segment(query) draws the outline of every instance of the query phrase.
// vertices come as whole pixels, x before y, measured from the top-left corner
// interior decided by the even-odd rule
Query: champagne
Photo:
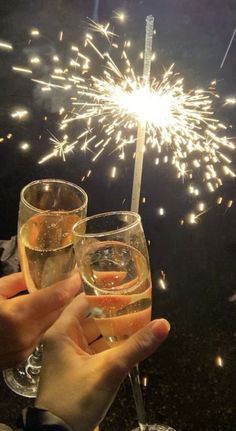
[[[19,246],[19,253],[21,266],[26,282],[27,287],[30,292],[39,289],[47,287],[61,280],[68,278],[74,269],[76,264],[75,259],[72,240],[72,227],[79,218],[76,214],[68,214],[59,211],[43,214],[36,214],[25,222],[20,229],[18,242]]]
[[[91,312],[103,336],[112,342],[125,339],[144,326],[150,321],[151,315],[151,283],[150,274],[145,257],[136,249],[123,243],[114,241],[104,241],[106,242],[93,243],[85,248],[81,261],[80,271]]]

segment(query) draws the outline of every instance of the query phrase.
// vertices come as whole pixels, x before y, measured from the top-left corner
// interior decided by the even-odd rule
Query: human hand
[[[108,346],[105,340],[99,337],[99,331],[92,318],[87,318],[87,301],[82,293],[69,305],[56,322],[45,335],[44,340],[43,364],[37,400],[35,406],[47,410],[59,417],[75,431],[91,431],[102,421],[114,398],[121,383],[133,366],[153,353],[156,348],[165,340],[169,331],[169,323],[163,319],[153,321],[128,339],[117,346],[107,350]]]
[[[0,369],[15,366],[27,358],[32,352],[44,333],[55,321],[61,313],[64,308],[80,290],[81,284],[79,274],[75,274],[71,278],[61,281],[50,287],[28,294],[12,298],[15,294],[27,290],[22,273],[16,273],[11,275],[0,278]]]

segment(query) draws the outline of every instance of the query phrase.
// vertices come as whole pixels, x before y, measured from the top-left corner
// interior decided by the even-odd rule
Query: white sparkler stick
[[[141,187],[142,173],[145,141],[146,123],[147,122],[141,121],[138,126],[136,147],[135,160],[134,170],[132,191],[131,206],[131,210],[138,213],[139,207],[140,195]],[[143,81],[145,86],[149,87],[150,83],[151,62],[152,56],[152,47],[153,35],[154,17],[150,14],[146,19],[146,26],[145,47],[144,58]]]

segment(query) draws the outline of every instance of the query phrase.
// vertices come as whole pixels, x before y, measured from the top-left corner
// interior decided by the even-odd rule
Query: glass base
[[[7,386],[15,393],[24,397],[31,398],[36,398],[38,388],[40,372],[40,367],[34,374],[26,369],[25,364],[15,369],[7,369],[3,371],[4,380]]]
[[[173,428],[168,426],[169,425],[155,424],[150,424],[152,425],[148,425],[148,431],[176,431]],[[140,428],[139,427],[132,430],[133,431],[140,431]]]

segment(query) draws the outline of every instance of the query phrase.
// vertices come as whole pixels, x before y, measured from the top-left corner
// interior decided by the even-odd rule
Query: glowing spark
[[[224,362],[222,357],[221,356],[217,356],[215,359],[216,366],[221,367],[221,369],[224,365]]]
[[[97,32],[101,34],[103,36],[110,42],[110,39],[115,36],[117,36],[116,34],[109,30],[110,24],[111,23],[106,23],[108,24],[104,25],[97,23],[90,19],[90,28],[93,32]]]
[[[40,36],[40,33],[38,29],[32,29],[30,32],[31,36],[37,37]]]
[[[164,216],[165,215],[165,211],[164,208],[160,208],[158,209],[158,213],[160,216]]]
[[[33,73],[32,70],[29,69],[16,66],[12,66],[12,70],[16,71],[17,72],[29,74],[32,74]]]
[[[219,98],[215,90],[216,82],[212,82],[210,90],[196,89],[185,90],[183,77],[174,72],[174,64],[165,70],[162,76],[150,79],[150,86],[146,85],[136,73],[128,54],[132,45],[130,39],[114,45],[109,42],[116,35],[111,29],[110,24],[99,24],[90,20],[90,33],[86,34],[82,46],[73,44],[68,47],[69,54],[64,62],[57,54],[53,54],[50,61],[42,55],[41,63],[48,65],[48,75],[45,79],[45,70],[44,66],[40,77],[40,67],[35,71],[17,66],[11,67],[15,71],[33,75],[31,80],[40,85],[42,92],[61,91],[66,99],[65,108],[58,110],[60,118],[59,130],[61,134],[66,129],[68,138],[61,137],[49,139],[53,145],[51,152],[40,160],[40,164],[53,157],[62,157],[64,161],[67,154],[71,153],[77,145],[81,151],[89,150],[93,155],[91,161],[96,161],[112,144],[120,159],[125,159],[126,148],[135,143],[138,124],[146,122],[145,149],[156,149],[157,153],[155,164],[167,163],[174,166],[179,179],[192,181],[189,191],[193,197],[199,196],[202,190],[194,185],[196,181],[204,183],[207,189],[213,193],[222,183],[222,176],[235,176],[228,153],[236,148],[231,139],[226,136],[226,126],[214,115],[214,108]],[[96,45],[96,36],[102,36],[107,49],[102,49],[100,41]],[[231,105],[236,104],[236,98],[227,98],[224,104]],[[116,12],[116,18],[122,20],[121,12]],[[59,33],[59,41],[63,40],[63,32]],[[74,131],[76,121],[79,132]],[[196,215],[191,220],[195,222]],[[39,57],[35,55],[31,60]],[[114,60],[120,58],[119,62]]]
[[[204,211],[205,207],[205,204],[201,202],[201,203],[198,204],[198,209],[200,212]]]
[[[236,98],[226,98],[225,102],[223,106],[230,105],[235,105],[236,103]]]
[[[124,22],[127,18],[126,14],[124,12],[120,11],[115,11],[114,14],[114,18],[122,22]]]
[[[115,178],[116,176],[116,167],[113,167],[111,171],[111,178]]]
[[[20,148],[24,151],[25,151],[29,150],[30,146],[29,143],[24,142],[20,144]]]
[[[188,222],[191,224],[196,224],[197,222],[197,218],[196,214],[192,213],[190,214],[189,214],[188,218]]]
[[[227,204],[227,208],[231,208],[232,204],[233,204],[233,200],[229,200]]]
[[[7,50],[13,50],[13,47],[10,43],[6,42],[0,41],[0,49]]]
[[[41,61],[39,57],[33,57],[30,59],[30,63],[35,64],[40,64]]]
[[[11,117],[15,119],[15,118],[20,120],[24,118],[28,115],[29,112],[26,110],[17,110],[11,113]]]

